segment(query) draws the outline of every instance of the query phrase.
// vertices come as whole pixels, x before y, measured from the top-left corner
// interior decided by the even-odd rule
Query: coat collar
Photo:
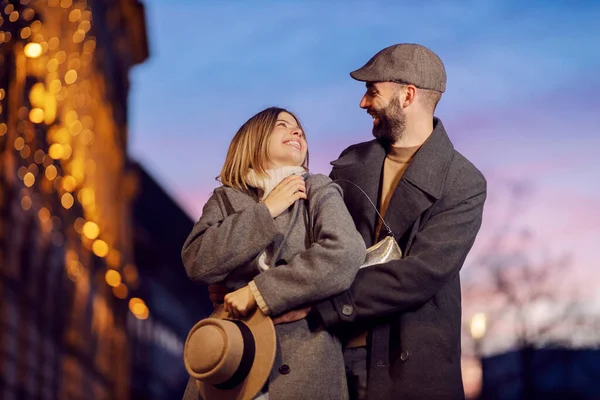
[[[223,186],[222,189],[224,193],[226,198],[223,199],[225,209],[227,210],[227,214],[230,215],[233,213],[239,212],[251,206],[256,205],[259,201],[258,195],[255,189],[251,189],[249,193],[245,193],[241,191],[228,187]]]
[[[454,153],[454,148],[440,120],[434,117],[434,130],[415,155],[394,192],[384,218],[393,231],[398,240],[416,220],[420,214],[442,196],[446,174]],[[337,179],[349,180],[363,189],[372,201],[378,206],[382,170],[386,153],[385,149],[376,139],[369,142],[355,146],[332,164],[334,168],[333,177]],[[340,181],[347,198],[347,203],[358,204],[357,210],[350,210],[358,228],[367,243],[372,243],[377,219],[377,214],[364,195],[354,188]]]

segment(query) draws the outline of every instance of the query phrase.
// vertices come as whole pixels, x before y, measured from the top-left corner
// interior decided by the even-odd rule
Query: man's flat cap
[[[374,56],[361,68],[350,73],[351,77],[359,81],[368,82],[394,82],[413,85],[418,88],[444,92],[446,87],[446,74],[444,66],[440,58],[432,51],[422,45],[414,44],[397,44],[383,49]]]

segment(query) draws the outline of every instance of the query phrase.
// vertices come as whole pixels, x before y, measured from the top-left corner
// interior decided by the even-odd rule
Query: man
[[[359,105],[372,116],[375,140],[350,146],[333,163],[331,177],[343,187],[346,204],[367,246],[373,245],[386,234],[373,207],[365,195],[344,180],[354,182],[375,202],[403,252],[403,259],[361,269],[350,290],[313,306],[308,316],[309,321],[347,339],[345,355],[351,398],[376,400],[385,399],[464,399],[461,372],[461,298],[459,272],[480,228],[486,192],[486,179],[472,164],[454,149],[440,120],[433,115],[446,85],[446,73],[441,59],[429,49],[415,44],[399,44],[383,49],[350,76],[366,83],[366,92]],[[274,320],[278,323],[290,322],[307,316],[307,309],[290,312]]]
[[[373,117],[373,141],[349,146],[333,164],[331,177],[344,187],[345,202],[368,247],[380,240],[384,233],[375,211],[364,195],[341,180],[348,180],[362,188],[371,199],[378,199],[379,209],[403,251],[403,259],[359,270],[351,289],[313,307],[308,317],[323,324],[331,332],[352,332],[346,351],[347,370],[354,397],[372,399],[464,399],[461,372],[461,298],[459,272],[480,228],[486,192],[486,179],[472,164],[454,149],[440,120],[433,115],[446,85],[446,73],[441,59],[429,49],[415,44],[399,44],[383,49],[350,76],[366,83],[366,92],[359,105]]]

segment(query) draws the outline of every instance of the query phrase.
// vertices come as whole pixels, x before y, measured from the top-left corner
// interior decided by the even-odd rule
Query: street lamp
[[[476,341],[480,341],[485,335],[486,331],[486,317],[485,313],[481,312],[473,315],[470,325],[470,331],[472,336]]]
[[[470,324],[470,332],[473,339],[474,345],[474,349],[475,357],[479,364],[480,374],[480,385],[479,398],[483,398],[483,364],[482,341],[486,333],[486,328],[487,322],[485,313],[480,312],[474,314],[471,319]]]

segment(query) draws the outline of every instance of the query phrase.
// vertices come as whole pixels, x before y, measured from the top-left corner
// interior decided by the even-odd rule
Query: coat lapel
[[[357,227],[366,244],[373,244],[376,224],[378,217],[376,211],[378,204],[379,189],[383,164],[385,156],[385,149],[374,139],[356,152],[351,152],[331,163],[333,167],[332,176],[343,189],[345,201]],[[362,189],[364,193],[353,185],[344,181],[350,181]],[[369,198],[374,204],[370,204]]]
[[[434,118],[434,131],[415,155],[393,194],[384,219],[391,228],[397,241],[409,230],[420,215],[441,197],[447,170],[452,159],[454,150],[440,119]],[[343,180],[349,180],[363,189],[376,206],[379,207],[379,190],[381,182],[383,165],[386,153],[384,148],[376,139],[332,162],[333,167],[332,176],[343,189],[346,203],[357,227],[367,244],[373,244],[375,229],[378,217],[375,210],[363,193]]]
[[[448,168],[453,156],[454,148],[447,135],[441,121],[435,117],[433,132],[417,152],[394,191],[386,213],[385,219],[393,230],[397,240],[412,226],[420,215],[442,196],[443,188]]]

